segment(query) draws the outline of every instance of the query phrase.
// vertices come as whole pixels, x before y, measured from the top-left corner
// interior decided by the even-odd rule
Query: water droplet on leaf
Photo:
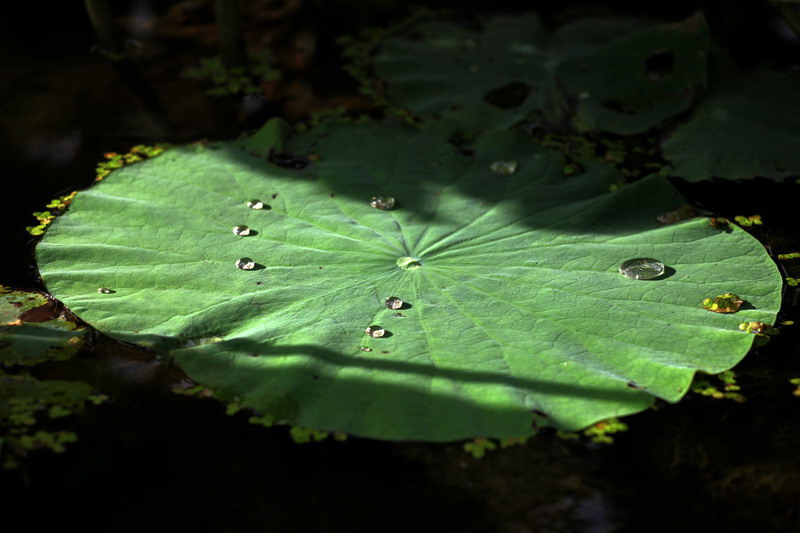
[[[390,210],[394,207],[395,203],[395,198],[388,196],[376,196],[371,198],[370,203],[371,207],[378,209],[385,210]]]
[[[257,210],[263,209],[264,205],[261,201],[257,199],[254,199],[247,202],[247,206],[252,209]]]
[[[97,292],[101,294],[110,294],[114,292],[114,291],[108,288],[104,287],[101,287],[97,289]]]
[[[361,345],[360,350],[366,352],[371,352],[372,350],[372,348],[364,346],[362,346]]]
[[[370,325],[365,330],[366,335],[375,338],[383,337],[385,333],[384,328],[376,325]]]
[[[620,265],[619,270],[620,274],[631,279],[642,280],[653,279],[663,274],[665,267],[663,263],[655,259],[649,258],[636,258],[624,262]]]
[[[517,169],[518,165],[516,161],[496,161],[490,164],[490,168],[493,172],[504,175],[511,175],[515,173]]]
[[[245,257],[238,259],[235,263],[236,267],[242,270],[252,270],[255,266],[255,262],[250,258]]]
[[[738,311],[744,302],[738,295],[731,293],[726,293],[713,298],[707,298],[702,301],[701,305],[706,310],[718,313],[733,313]]]
[[[421,268],[421,263],[416,259],[412,257],[401,257],[396,260],[397,266],[405,270],[415,270]]]
[[[251,231],[248,226],[244,225],[240,225],[242,226],[235,226],[232,231],[234,235],[241,236],[249,236]]]
[[[390,297],[388,298],[387,298],[385,303],[387,308],[392,309],[394,310],[399,309],[403,306],[404,302],[399,298],[395,297]]]

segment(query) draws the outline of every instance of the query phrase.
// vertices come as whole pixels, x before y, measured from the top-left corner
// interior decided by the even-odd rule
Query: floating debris
[[[246,236],[250,235],[251,231],[249,227],[245,225],[241,225],[239,226],[235,226],[232,231],[234,235],[241,236]]]
[[[755,225],[762,225],[763,223],[760,215],[753,215],[748,217],[743,216],[739,216],[733,217],[736,223],[743,227],[749,227]]]
[[[255,266],[255,262],[250,258],[245,257],[237,260],[235,264],[238,269],[245,270],[252,270]]]
[[[779,260],[784,260],[800,258],[800,252],[791,252],[793,253],[779,254],[777,256]]]
[[[247,206],[252,209],[256,210],[260,210],[264,208],[264,203],[257,199],[254,199],[247,202]]]
[[[490,164],[490,168],[493,172],[504,175],[511,175],[515,173],[517,169],[518,165],[516,161],[496,161]]]
[[[385,304],[387,308],[394,310],[402,308],[405,303],[399,298],[393,296],[388,298],[387,297]]]
[[[655,278],[663,274],[666,266],[661,262],[655,259],[649,258],[635,258],[622,263],[619,268],[619,273],[628,278],[639,280],[646,280]]]
[[[772,325],[768,323],[761,322],[755,321],[745,322],[739,324],[739,329],[748,333],[752,333],[758,335],[764,336],[765,335],[772,330]]]
[[[701,303],[702,307],[707,310],[718,313],[733,313],[738,311],[744,302],[738,295],[731,293],[726,293],[713,298],[706,298]]]
[[[383,337],[385,335],[385,331],[382,327],[375,325],[370,325],[365,330],[366,335],[375,338]]]
[[[673,210],[662,213],[656,217],[657,221],[664,224],[672,224],[696,217],[699,213],[695,208],[689,205],[683,205]]]
[[[378,209],[385,210],[390,210],[394,208],[395,204],[395,198],[388,196],[375,196],[371,198],[370,203],[371,207]]]

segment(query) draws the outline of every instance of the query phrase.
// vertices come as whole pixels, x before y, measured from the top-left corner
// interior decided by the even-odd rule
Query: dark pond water
[[[704,530],[711,531],[800,531],[800,400],[787,380],[800,376],[800,335],[787,328],[767,345],[754,350],[736,370],[746,404],[694,396],[626,419],[630,429],[610,445],[566,441],[550,433],[475,461],[460,444],[387,443],[359,439],[296,445],[284,429],[248,425],[246,413],[229,416],[218,402],[173,395],[168,386],[181,378],[177,370],[152,362],[147,355],[100,339],[97,350],[69,363],[38,368],[38,376],[85,380],[111,395],[110,403],[88,409],[74,422],[81,439],[64,454],[32,453],[17,470],[0,472],[6,521],[17,515],[26,525],[14,531],[37,531],[73,523],[88,531],[366,531],[587,532]],[[355,94],[355,84],[341,73],[334,37],[367,24],[392,22],[403,9],[400,2],[324,3],[300,0],[250,2],[245,26],[253,46],[271,46],[286,77],[264,98],[213,101],[196,83],[177,74],[216,50],[210,2],[148,2],[143,0],[117,3],[122,27],[143,44],[135,63],[167,112],[162,117],[147,92],[89,50],[94,41],[84,10],[72,2],[45,9],[31,3],[22,18],[5,17],[1,47],[3,136],[0,170],[7,195],[2,217],[4,255],[0,283],[24,289],[40,288],[32,262],[32,240],[23,229],[34,220],[29,216],[53,197],[91,184],[96,163],[105,151],[125,152],[133,144],[231,138],[277,113],[293,120],[336,104],[367,112],[370,103]],[[774,254],[800,250],[800,226],[797,214],[798,185],[757,180],[749,183],[678,184],[690,200],[722,216],[759,213],[766,222],[752,231]],[[744,66],[759,61],[798,62],[800,49],[766,5],[736,1],[708,14],[720,43],[728,44]],[[781,319],[800,321],[800,290],[787,287]],[[701,6],[683,1],[652,13],[678,19]],[[784,275],[800,277],[800,265]]]

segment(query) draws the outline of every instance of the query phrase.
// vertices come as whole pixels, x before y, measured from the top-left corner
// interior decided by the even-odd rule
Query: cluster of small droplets
[[[391,210],[395,205],[395,198],[388,196],[373,196],[370,201],[370,206],[377,209],[386,210]]]

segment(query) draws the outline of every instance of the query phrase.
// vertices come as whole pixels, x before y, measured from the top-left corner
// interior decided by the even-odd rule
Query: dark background
[[[294,444],[284,429],[249,426],[246,413],[227,417],[218,402],[175,396],[167,388],[178,376],[148,356],[111,343],[71,364],[44,368],[42,377],[83,378],[111,395],[112,401],[77,417],[78,442],[62,455],[37,451],[24,460],[19,470],[0,473],[6,528],[14,516],[23,520],[22,532],[75,524],[86,531],[194,530],[225,531],[586,531],[800,531],[799,398],[792,396],[788,379],[800,376],[799,336],[787,328],[765,347],[754,350],[736,370],[748,403],[740,404],[691,395],[681,402],[625,419],[631,428],[610,446],[563,440],[549,433],[476,461],[456,444],[385,443],[352,438],[343,443]],[[232,138],[279,114],[294,122],[333,105],[345,105],[351,112],[373,112],[371,103],[356,94],[356,83],[343,73],[335,38],[367,26],[390,24],[410,13],[405,1],[281,0],[243,2],[246,37],[251,49],[271,49],[284,79],[265,87],[265,96],[242,99],[209,99],[199,82],[180,76],[184,69],[218,52],[211,2],[139,1],[113,2],[120,29],[142,45],[132,59],[167,112],[159,118],[111,63],[90,50],[96,40],[81,2],[21,2],[0,23],[0,177],[3,189],[1,284],[23,289],[41,289],[32,260],[33,239],[24,229],[51,198],[92,184],[96,162],[108,151],[125,152],[134,144]],[[646,15],[678,21],[703,8],[717,45],[728,50],[743,70],[764,63],[785,67],[800,65],[800,43],[767,2],[686,2],[526,3],[526,9],[541,11],[552,25],[577,11]],[[797,185],[755,180],[744,183],[678,184],[691,200],[723,216],[758,213],[768,222],[753,233],[776,254],[800,250],[796,211]],[[443,1],[426,4],[470,13],[520,10],[512,2]],[[781,319],[798,319],[798,290],[787,289]]]

